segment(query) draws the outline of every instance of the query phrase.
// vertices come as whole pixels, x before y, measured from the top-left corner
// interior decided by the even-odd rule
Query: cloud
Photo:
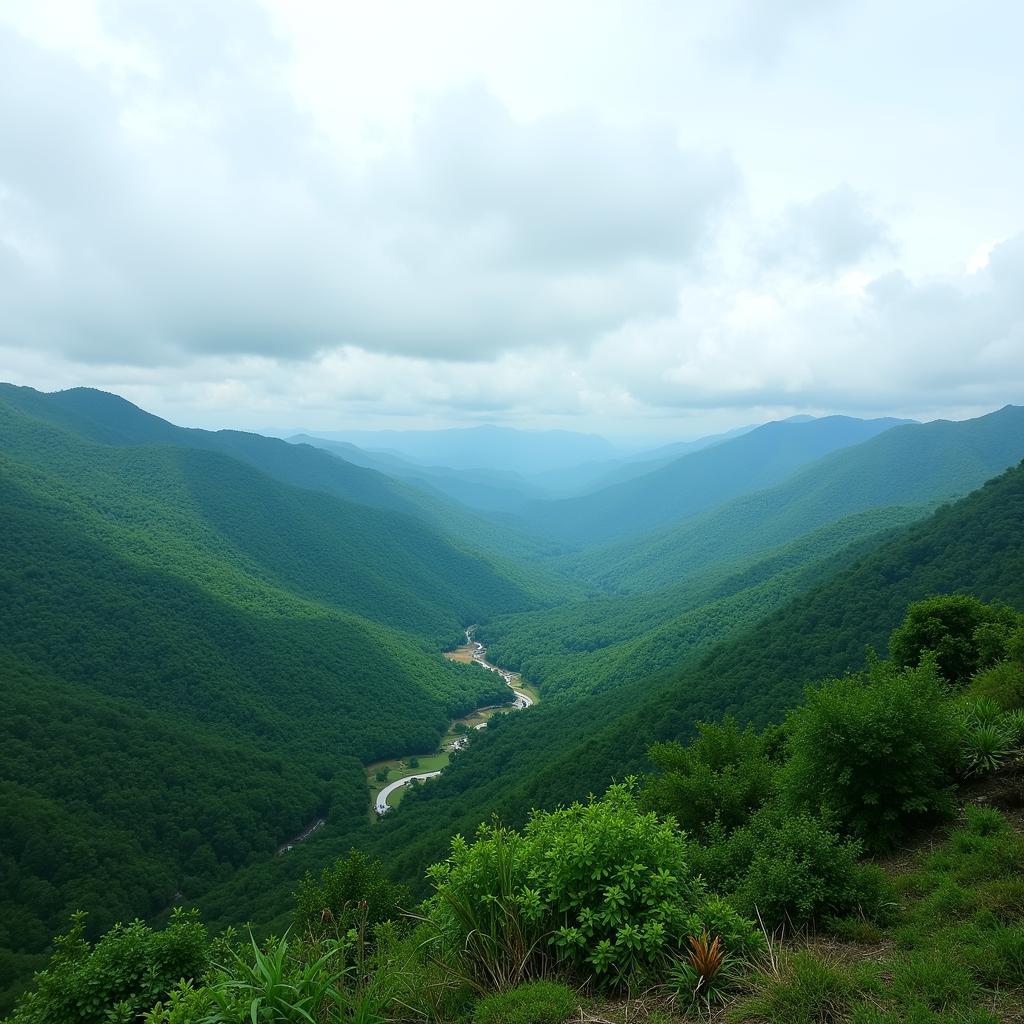
[[[0,112],[0,132],[14,144],[0,163],[0,227],[5,271],[0,297],[9,312],[2,340],[50,347],[80,360],[172,363],[193,354],[235,353],[300,359],[341,346],[441,358],[479,359],[536,343],[584,345],[632,317],[670,311],[683,271],[697,260],[718,214],[738,189],[738,174],[728,157],[683,151],[669,122],[616,126],[583,109],[519,122],[483,85],[470,85],[423,105],[404,151],[390,150],[357,164],[329,147],[272,72],[281,52],[263,21],[234,3],[230,38],[215,13],[197,23],[159,4],[116,24],[131,44],[146,47],[156,71],[123,87],[8,32],[0,43],[0,90],[22,98]],[[195,37],[206,40],[196,53],[187,44]]]
[[[910,75],[907,52],[945,54],[974,24],[967,15],[915,6],[897,13],[861,2],[763,4],[739,0],[697,11],[666,3],[549,6],[533,1],[488,10],[464,0],[373,7],[294,0],[159,3],[139,0],[75,0],[56,18],[62,0],[13,8],[16,31],[0,31],[0,375],[47,388],[85,383],[118,391],[175,419],[207,425],[381,425],[389,417],[434,424],[481,420],[605,429],[611,424],[705,421],[712,428],[798,410],[912,412],[1002,404],[1024,389],[1022,216],[1011,121],[1021,103],[1014,54],[989,38],[962,69],[937,58]]]
[[[760,241],[757,254],[765,269],[794,269],[807,276],[828,278],[857,265],[868,256],[891,248],[888,226],[871,211],[867,198],[844,183],[805,202],[790,204],[781,219]]]

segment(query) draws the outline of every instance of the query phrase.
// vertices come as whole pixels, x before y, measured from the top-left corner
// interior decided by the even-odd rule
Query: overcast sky
[[[0,378],[48,390],[82,384],[113,390],[183,425],[337,429],[501,423],[670,438],[801,412],[962,417],[1024,399],[1024,6],[1017,2],[884,0],[553,0],[508,2],[248,0],[0,0]]]

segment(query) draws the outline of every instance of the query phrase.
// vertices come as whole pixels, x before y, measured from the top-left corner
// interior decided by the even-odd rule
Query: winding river
[[[526,693],[514,687],[514,673],[486,661],[486,649],[483,644],[473,638],[474,627],[470,626],[465,632],[466,639],[472,661],[489,670],[500,674],[507,685],[512,689],[514,695],[512,710],[524,710],[534,705],[534,700]],[[392,808],[388,801],[391,795],[403,786],[415,781],[421,781],[440,775],[443,768],[433,771],[409,775],[395,781],[384,787],[376,797],[375,810],[378,816],[388,813]],[[451,750],[461,749],[467,742],[465,738],[455,740]],[[481,729],[486,727],[485,721],[474,728]]]

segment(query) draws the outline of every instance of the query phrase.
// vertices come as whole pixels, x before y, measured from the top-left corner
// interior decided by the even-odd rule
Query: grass
[[[971,790],[976,803],[967,803],[954,826],[921,837],[916,847],[878,862],[890,877],[897,902],[881,922],[852,917],[834,920],[818,934],[804,933],[770,941],[769,952],[741,976],[730,1000],[720,1007],[695,1007],[686,1012],[656,989],[624,1003],[589,1002],[581,1018],[584,1024],[665,1024],[699,1019],[717,1024],[1024,1024],[1024,816],[1020,809],[1020,774],[1003,771]]]

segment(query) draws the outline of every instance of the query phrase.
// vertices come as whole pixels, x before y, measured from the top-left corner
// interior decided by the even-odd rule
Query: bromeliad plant
[[[719,936],[712,937],[705,931],[698,935],[688,937],[689,951],[672,969],[669,976],[670,988],[674,990],[675,999],[685,1005],[694,1001],[708,1008],[713,1003],[723,1000],[734,979],[734,959],[727,954]]]

